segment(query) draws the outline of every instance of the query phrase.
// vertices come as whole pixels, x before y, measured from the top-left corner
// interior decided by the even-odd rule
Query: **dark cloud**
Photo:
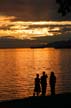
[[[16,16],[17,18],[17,20],[71,20],[70,17],[71,19],[71,15],[69,14],[68,13],[65,17],[61,17],[61,15],[57,13],[57,5],[55,1],[56,0],[1,0],[0,3],[0,13],[6,15],[12,16]]]

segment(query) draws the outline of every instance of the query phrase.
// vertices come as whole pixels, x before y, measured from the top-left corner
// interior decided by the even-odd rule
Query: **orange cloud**
[[[46,36],[51,36],[58,35],[64,33],[68,33],[68,30],[70,34],[71,32],[71,21],[15,21],[13,20],[17,17],[11,16],[0,16],[0,36],[7,36],[5,35],[10,36],[15,36],[17,38],[26,38],[24,37],[28,38],[31,37],[29,38],[33,37]]]

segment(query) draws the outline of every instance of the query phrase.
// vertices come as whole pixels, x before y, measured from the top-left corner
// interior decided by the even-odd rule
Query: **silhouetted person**
[[[35,95],[39,96],[40,90],[41,92],[40,85],[40,81],[39,74],[36,74],[35,82],[34,95]]]
[[[48,77],[46,73],[44,71],[43,74],[41,77],[41,88],[42,96],[45,96],[46,94],[47,82],[47,77]]]
[[[50,79],[50,85],[51,91],[51,95],[55,95],[55,89],[56,79],[56,75],[55,77],[54,72],[51,72]]]

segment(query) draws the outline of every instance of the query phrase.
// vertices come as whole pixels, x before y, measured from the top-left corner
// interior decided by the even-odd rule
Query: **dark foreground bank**
[[[69,108],[70,107],[71,108],[71,93],[67,93],[63,94],[58,94],[54,96],[44,96],[46,97],[42,96],[36,97],[38,96],[34,97],[30,97],[23,99],[19,99],[7,101],[0,102],[0,108],[62,108],[66,107]]]

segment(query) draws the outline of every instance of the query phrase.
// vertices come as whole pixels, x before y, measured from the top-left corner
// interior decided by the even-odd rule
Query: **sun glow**
[[[13,36],[17,38],[29,38],[33,37],[46,36],[50,36],[59,35],[63,33],[68,33],[68,32],[71,33],[71,21],[16,21],[14,16],[9,16],[11,17],[7,16],[0,16],[0,36]],[[68,29],[69,27],[69,31]],[[64,29],[64,32],[63,31]]]

